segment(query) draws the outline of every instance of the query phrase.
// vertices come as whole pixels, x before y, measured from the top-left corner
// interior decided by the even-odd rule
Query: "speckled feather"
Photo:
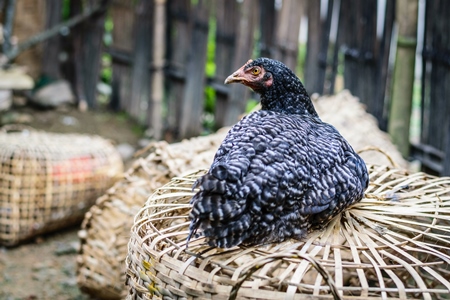
[[[241,244],[251,245],[278,242],[291,238],[302,239],[309,230],[322,227],[333,217],[353,203],[361,200],[368,183],[368,175],[365,164],[348,143],[334,127],[320,120],[300,81],[287,67],[276,61],[265,59],[259,59],[252,62],[260,63],[273,77],[274,86],[257,91],[261,93],[262,110],[252,113],[244,118],[231,129],[215,155],[214,161],[208,173],[197,181],[195,185],[199,190],[192,199],[190,237],[198,231],[207,238],[209,245],[226,248]],[[298,87],[285,87],[290,84]],[[275,64],[275,68],[268,63]]]

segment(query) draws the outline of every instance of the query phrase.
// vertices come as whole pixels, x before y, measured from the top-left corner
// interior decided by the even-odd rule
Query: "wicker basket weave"
[[[188,227],[189,201],[192,195],[191,186],[198,176],[205,174],[203,170],[184,177],[176,178],[155,192],[136,216],[128,248],[127,271],[128,299],[310,299],[320,296],[327,298],[392,299],[421,298],[425,299],[446,298],[450,292],[450,178],[437,178],[422,173],[408,174],[403,171],[381,166],[369,166],[370,185],[363,200],[332,220],[324,230],[311,232],[304,241],[291,241],[257,247],[235,247],[227,250],[208,247],[202,238],[192,241],[186,250]]]
[[[147,157],[135,160],[132,166],[125,174],[124,178],[116,183],[107,193],[99,198],[96,203],[88,212],[82,224],[82,229],[79,233],[81,240],[81,250],[77,258],[77,279],[78,285],[82,291],[91,295],[98,299],[123,299],[127,292],[125,285],[125,274],[126,268],[124,262],[127,252],[127,246],[130,236],[130,229],[133,224],[133,218],[155,189],[170,181],[172,177],[180,175],[199,166],[208,167],[211,163],[216,150],[226,134],[227,128],[215,134],[203,137],[194,138],[173,144],[162,142],[153,143],[150,148],[150,152]]]
[[[113,184],[114,179],[123,172],[123,165],[120,156],[112,145],[107,141],[99,137],[74,134],[56,134],[30,130],[12,131],[2,130],[0,134],[0,245],[11,246],[40,234],[68,226],[80,221],[98,196]]]

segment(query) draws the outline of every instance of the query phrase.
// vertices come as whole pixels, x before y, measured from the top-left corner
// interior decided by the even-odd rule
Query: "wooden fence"
[[[425,35],[422,54],[422,67],[423,71],[422,82],[422,105],[421,116],[422,122],[420,144],[412,144],[412,154],[421,161],[425,171],[433,173],[450,175],[450,37],[448,33],[450,32],[450,2],[443,0],[428,0],[426,4],[425,27]]]
[[[203,128],[206,87],[215,100],[213,115],[216,127],[234,124],[245,110],[247,100],[251,96],[249,90],[240,85],[224,86],[223,80],[251,57],[268,56],[282,61],[294,70],[298,67],[300,21],[308,17],[308,36],[303,80],[309,93],[315,92],[329,94],[335,92],[335,79],[338,74],[344,76],[344,85],[367,106],[367,110],[377,118],[381,129],[386,130],[388,123],[391,85],[389,63],[394,36],[395,1],[387,0],[383,8],[378,0],[330,0],[326,1],[308,0],[246,0],[242,1],[224,0],[135,0],[90,0],[86,1],[70,1],[69,21],[84,12],[88,17],[80,24],[74,25],[68,36],[56,36],[44,45],[44,53],[54,53],[44,57],[44,71],[52,76],[63,76],[70,79],[81,103],[96,108],[96,88],[102,52],[110,54],[112,61],[112,88],[111,109],[125,111],[142,124],[152,129],[155,138],[171,141],[202,134]],[[427,171],[450,175],[450,104],[448,98],[450,94],[450,37],[446,34],[450,28],[450,2],[445,0],[426,0],[426,35],[423,48],[422,109],[421,143],[412,145],[412,155],[421,160]],[[47,29],[61,22],[61,0],[47,0]],[[112,44],[106,46],[101,43],[104,33],[105,17],[111,18],[114,25],[112,32]],[[58,48],[66,49],[71,58],[56,68]]]

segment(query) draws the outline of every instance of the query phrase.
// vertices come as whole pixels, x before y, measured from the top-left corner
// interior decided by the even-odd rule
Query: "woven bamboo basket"
[[[311,232],[303,241],[292,240],[281,243],[254,247],[236,247],[229,249],[220,249],[208,247],[202,237],[191,242],[186,250],[186,239],[188,232],[191,191],[192,182],[207,171],[201,170],[186,176],[176,178],[155,192],[136,216],[128,246],[127,271],[128,299],[312,299],[318,297],[325,299],[399,299],[414,298],[431,299],[448,298],[450,291],[450,178],[439,178],[420,173],[409,174],[404,171],[383,166],[369,165],[370,185],[363,200],[333,219],[324,230]]]
[[[81,221],[85,213],[94,202],[97,197],[112,185],[117,176],[123,172],[123,166],[120,156],[112,145],[107,141],[99,137],[75,134],[57,134],[31,130],[10,131],[4,128],[0,133],[0,245],[12,246],[37,235],[65,227]]]
[[[224,129],[215,134],[203,137],[194,138],[173,144],[162,142],[152,143],[148,149],[141,151],[149,154],[145,157],[136,159],[130,169],[126,171],[124,178],[118,182],[102,196],[97,200],[95,205],[87,212],[79,234],[81,242],[81,250],[77,258],[77,279],[78,285],[82,291],[91,295],[97,299],[122,299],[126,296],[125,279],[126,267],[124,261],[127,254],[127,244],[130,238],[130,229],[133,224],[133,218],[155,189],[170,181],[171,178],[198,167],[208,167],[211,163],[216,150],[223,139],[228,130]]]

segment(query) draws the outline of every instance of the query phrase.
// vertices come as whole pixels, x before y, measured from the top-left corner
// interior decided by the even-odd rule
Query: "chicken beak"
[[[226,78],[224,83],[227,84],[239,82],[242,82],[244,79],[240,74],[239,72],[236,72]]]
[[[238,82],[238,83],[248,80],[243,76],[245,76],[245,72],[244,71],[245,65],[243,66],[232,74],[226,78],[224,83],[227,84],[234,83]]]

